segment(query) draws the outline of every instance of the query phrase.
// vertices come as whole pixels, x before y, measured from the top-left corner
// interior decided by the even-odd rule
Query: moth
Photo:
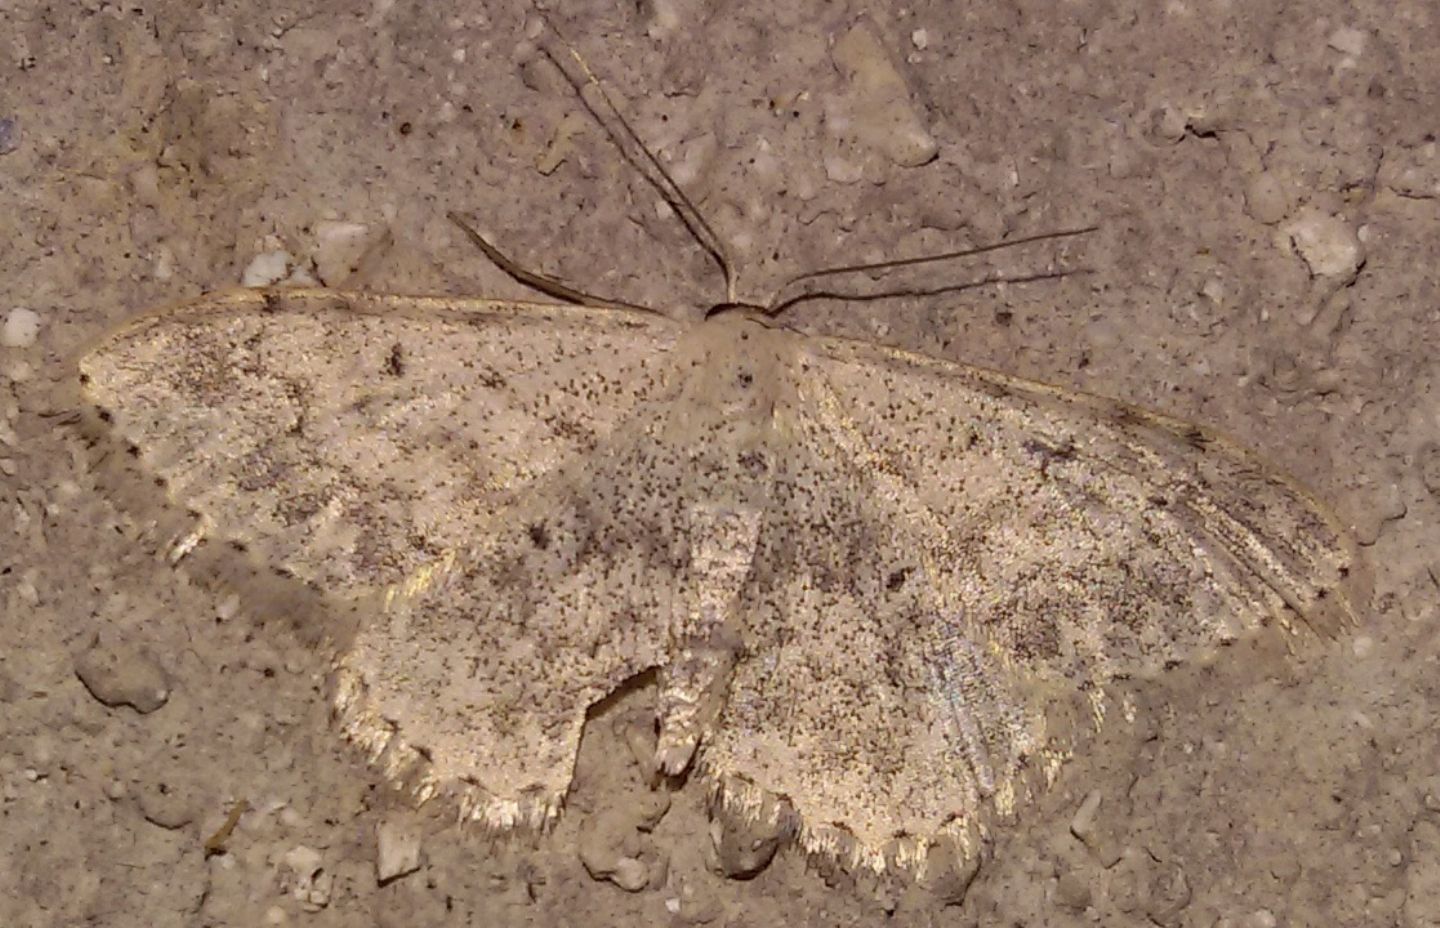
[[[942,842],[972,853],[988,822],[1052,780],[1082,727],[1103,718],[1106,686],[1117,678],[1156,673],[1267,626],[1332,635],[1351,624],[1364,595],[1352,545],[1337,522],[1301,488],[1212,431],[1119,402],[868,343],[795,332],[770,310],[726,303],[697,325],[560,289],[575,305],[264,288],[211,295],[143,315],[102,338],[78,361],[76,407],[122,502],[175,530],[174,558],[236,587],[257,615],[283,618],[327,644],[334,656],[333,700],[340,728],[390,777],[423,798],[451,795],[466,816],[497,830],[547,824],[563,806],[587,709],[640,674],[655,673],[656,771],[676,776],[696,766],[734,811],[783,808],[803,845],[870,868],[921,861]]]

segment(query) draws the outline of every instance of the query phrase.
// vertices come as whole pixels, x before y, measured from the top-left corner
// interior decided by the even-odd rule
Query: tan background
[[[1184,670],[1142,692],[1141,714],[1067,769],[1055,791],[1001,834],[962,902],[836,872],[789,852],[748,883],[708,872],[704,785],[682,788],[652,836],[606,828],[624,809],[651,801],[616,733],[625,704],[591,724],[569,812],[552,836],[492,845],[437,809],[411,813],[327,727],[321,663],[296,643],[253,624],[224,596],[155,561],[136,523],[97,498],[72,436],[54,427],[52,386],[83,342],[146,307],[235,284],[255,256],[280,249],[330,284],[344,284],[352,255],[336,230],[377,242],[350,286],[527,297],[463,241],[443,213],[466,209],[521,259],[594,289],[688,313],[723,296],[716,275],[563,84],[534,64],[534,13],[523,2],[0,2],[0,117],[15,120],[0,148],[0,320],[13,347],[0,348],[0,917],[4,925],[875,924],[1147,925],[1440,925],[1440,784],[1436,728],[1437,521],[1440,517],[1440,311],[1436,287],[1440,30],[1434,4],[1146,2],[852,4],[573,3],[555,14],[735,252],[744,296],[760,298],[788,275],[822,264],[905,256],[1095,221],[1102,230],[1073,253],[1093,274],[920,300],[804,306],[788,320],[806,330],[855,335],[1131,400],[1227,430],[1315,488],[1355,525],[1377,574],[1376,600],[1357,635],[1283,663],[1238,651],[1214,671]],[[149,714],[101,705],[76,678],[76,658],[98,638],[125,673],[163,672],[169,700]],[[586,874],[580,855],[642,852],[669,865],[659,884],[631,894]],[[375,833],[380,822],[422,835],[423,867],[377,887]],[[937,156],[921,166],[898,164],[889,124],[928,132]],[[296,892],[297,846],[315,850],[324,869],[308,912]],[[1099,837],[1087,847],[1068,831],[1083,797],[1099,791]],[[238,799],[249,803],[221,855],[202,849]],[[857,26],[883,54],[859,64],[835,48]],[[1003,259],[1015,272],[1045,267],[1044,249]],[[903,93],[887,98],[865,82],[893,72]]]

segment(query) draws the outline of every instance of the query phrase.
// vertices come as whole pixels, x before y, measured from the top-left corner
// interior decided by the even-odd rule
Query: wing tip
[[[1321,569],[1312,572],[1316,579],[1312,587],[1300,602],[1289,602],[1290,608],[1298,617],[1298,624],[1325,640],[1335,640],[1361,626],[1371,606],[1374,589],[1374,575],[1371,566],[1351,533],[1340,527],[1335,519],[1326,518],[1334,533],[1330,562]]]
[[[139,524],[141,533],[157,557],[180,566],[200,581],[238,595],[247,613],[263,624],[275,623],[289,629],[305,645],[315,647],[335,647],[347,640],[354,627],[352,611],[316,586],[284,570],[271,568],[258,562],[243,540],[216,536],[206,532],[198,516],[175,499],[164,479],[147,470],[144,450],[125,434],[123,418],[95,401],[80,378],[72,378],[64,398],[71,415],[60,425],[78,439],[80,462],[102,497]],[[175,539],[186,539],[184,546],[175,544]]]
[[[1312,601],[1301,611],[1301,621],[1312,631],[1326,640],[1334,640],[1359,627],[1370,607],[1373,590],[1373,574],[1365,562],[1357,558],[1352,558],[1337,568],[1333,582],[1319,588]]]

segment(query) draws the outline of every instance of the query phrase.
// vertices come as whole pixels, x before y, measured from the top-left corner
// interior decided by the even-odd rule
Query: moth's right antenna
[[[1017,276],[993,275],[930,287],[905,286],[871,292],[856,293],[839,290],[806,290],[793,296],[771,302],[765,309],[765,314],[773,318],[800,303],[817,300],[832,300],[856,302],[867,302],[904,297],[919,298],[956,293],[1003,284],[1021,284],[1064,279],[1068,277],[1092,273],[1091,269],[1082,267],[1040,272]]]
[[[573,76],[561,61],[561,57],[544,44],[540,48],[571,84],[582,102],[628,160],[640,168],[647,181],[657,189],[701,247],[711,256],[724,275],[728,302],[735,302],[736,285],[733,267],[722,241],[698,209],[628,123],[601,81],[575,47],[554,24],[545,19],[546,25],[565,47],[567,52],[583,73],[583,80]],[[586,87],[592,87],[608,112],[603,117],[585,93]],[[623,129],[623,136],[613,128],[616,123]]]

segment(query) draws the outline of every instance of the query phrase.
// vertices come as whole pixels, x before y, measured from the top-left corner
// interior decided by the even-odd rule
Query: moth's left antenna
[[[568,303],[583,305],[633,310],[664,315],[654,308],[595,295],[569,286],[557,278],[527,269],[503,253],[477,231],[458,213],[451,211],[446,215],[485,255],[487,259],[520,283]]]
[[[625,158],[631,162],[674,210],[691,235],[712,258],[724,276],[728,303],[736,300],[736,283],[733,265],[720,237],[708,223],[701,212],[669,174],[656,156],[632,128],[602,82],[575,47],[553,23],[544,17],[545,25],[565,48],[565,55],[558,54],[545,43],[540,48],[573,87],[582,103],[606,132]],[[562,61],[566,58],[572,59],[584,76],[575,77]],[[593,95],[607,112],[603,115],[597,111],[597,102],[585,93],[587,88],[593,89]],[[616,131],[615,124],[624,132]]]

